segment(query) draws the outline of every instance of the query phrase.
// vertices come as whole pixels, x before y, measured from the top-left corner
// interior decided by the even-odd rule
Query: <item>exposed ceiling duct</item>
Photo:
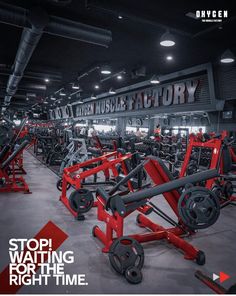
[[[20,43],[17,52],[11,75],[9,77],[2,111],[4,111],[11,101],[11,99],[16,93],[19,83],[24,75],[24,71],[41,37],[44,32],[50,34],[95,44],[107,47],[111,40],[111,33],[110,31],[61,18],[54,16],[48,16],[47,13],[38,7],[30,10],[6,4],[0,3],[0,22],[19,27],[23,27],[23,30]]]
[[[111,31],[77,22],[59,17],[53,16],[49,16],[49,20],[48,23],[43,30],[43,32],[53,35],[60,36],[66,38],[77,40],[89,43],[107,47],[112,40],[112,36]],[[29,10],[23,8],[2,3],[0,3],[0,22],[11,25],[19,27],[24,27],[29,28],[32,26],[28,21]]]
[[[24,71],[43,33],[43,29],[48,21],[48,17],[46,13],[42,9],[38,8],[34,8],[28,13],[27,21],[31,24],[31,28],[24,28],[19,45],[16,56],[15,61],[13,65],[12,73],[9,77],[6,90],[6,94],[4,100],[4,105],[6,106],[10,104],[11,99],[15,94],[18,88],[19,83],[24,75]]]
[[[62,74],[59,72],[52,71],[48,70],[44,71],[40,70],[36,71],[38,70],[33,71],[33,70],[31,71],[25,71],[24,76],[26,78],[28,78],[37,80],[41,80],[46,77],[51,81],[60,82],[61,82],[62,78]],[[11,66],[2,64],[1,66],[0,64],[0,75],[3,76],[8,76],[10,75],[12,71],[11,72],[12,67]]]

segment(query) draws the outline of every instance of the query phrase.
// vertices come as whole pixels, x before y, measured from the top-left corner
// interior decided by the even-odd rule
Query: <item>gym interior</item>
[[[2,37],[0,49],[0,235],[0,293],[51,294],[236,294],[236,243],[236,231],[234,227],[236,215],[236,81],[235,53],[236,11],[232,1],[200,1],[68,0],[9,0],[0,2],[0,30]],[[50,259],[46,256],[33,264],[35,272],[26,271],[27,279],[22,277],[20,271],[9,272],[11,240],[34,239],[38,242],[42,238],[53,243],[43,249],[50,253],[73,252],[73,264],[64,264],[63,276],[56,282],[52,275],[42,283],[36,279],[43,274],[39,264]],[[32,246],[25,244],[23,251],[28,252]],[[18,279],[10,282],[12,274]]]

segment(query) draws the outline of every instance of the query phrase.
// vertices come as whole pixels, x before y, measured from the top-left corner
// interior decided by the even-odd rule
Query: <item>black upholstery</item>
[[[229,173],[232,169],[232,160],[229,148],[228,146],[225,146],[222,151],[223,165],[223,173],[225,174]]]
[[[9,166],[9,165],[12,161],[15,158],[19,155],[28,144],[29,143],[26,139],[25,141],[23,141],[13,153],[0,165],[1,170],[2,169],[4,169]]]
[[[9,145],[5,145],[1,151],[0,154],[0,162],[2,162],[6,155],[9,151],[11,148],[11,146]]]

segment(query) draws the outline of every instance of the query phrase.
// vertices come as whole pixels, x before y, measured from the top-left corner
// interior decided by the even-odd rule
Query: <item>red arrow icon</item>
[[[227,274],[223,272],[220,272],[220,283],[222,283],[230,278],[231,277]]]

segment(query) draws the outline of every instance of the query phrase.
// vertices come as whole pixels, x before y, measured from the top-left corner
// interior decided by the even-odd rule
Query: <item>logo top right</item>
[[[196,20],[197,19],[201,19],[202,22],[221,22],[225,19],[228,18],[228,10],[197,10],[195,13]]]

